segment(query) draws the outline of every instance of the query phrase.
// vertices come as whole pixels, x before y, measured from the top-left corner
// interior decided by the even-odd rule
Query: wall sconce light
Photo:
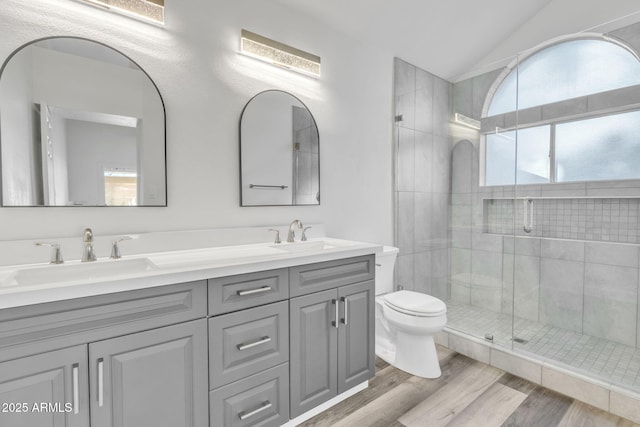
[[[101,8],[118,13],[151,22],[155,24],[164,24],[164,0],[78,0],[84,3],[88,3]]]
[[[283,68],[314,77],[320,77],[320,71],[321,59],[320,57],[284,44],[243,29],[241,31],[241,43],[240,52],[244,54]]]
[[[465,126],[473,129],[480,130],[481,128],[481,122],[475,119],[466,116],[459,113],[455,113],[454,116],[454,120],[455,122]]]

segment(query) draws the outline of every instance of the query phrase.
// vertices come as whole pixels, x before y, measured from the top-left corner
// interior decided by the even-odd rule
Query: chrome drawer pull
[[[271,337],[267,336],[265,336],[258,340],[250,343],[242,344],[238,344],[237,346],[238,350],[242,351],[248,349],[267,343],[271,341]]]
[[[247,412],[242,412],[238,413],[239,418],[240,420],[244,420],[257,414],[273,406],[271,402],[267,400],[259,407],[251,411]]]
[[[336,299],[332,299],[331,302],[334,306],[335,307],[334,320],[331,322],[333,327],[334,326],[337,330],[339,327],[339,309],[338,302]]]
[[[237,291],[237,295],[242,296],[248,295],[265,292],[272,290],[271,286],[264,286],[259,288],[246,290]]]

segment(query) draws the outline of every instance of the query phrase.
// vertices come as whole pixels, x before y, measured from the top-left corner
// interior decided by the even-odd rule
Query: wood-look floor
[[[361,427],[422,427],[455,426],[490,427],[494,426],[541,427],[611,427],[615,426],[624,427],[640,426],[629,421],[552,391],[442,347],[437,347],[443,376],[434,380],[419,378],[395,368],[380,359],[376,359],[376,377],[371,380],[368,388],[302,424],[302,426]]]

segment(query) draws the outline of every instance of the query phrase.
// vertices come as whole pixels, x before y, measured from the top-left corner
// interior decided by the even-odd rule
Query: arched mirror
[[[319,169],[319,136],[316,122],[309,110],[298,98],[286,92],[278,90],[267,90],[256,95],[246,105],[240,118],[240,138],[241,206],[316,205],[320,204]]]
[[[2,206],[166,206],[165,116],[164,103],[156,86],[144,70],[122,53],[101,43],[81,38],[53,37],[34,41],[19,48],[5,61],[0,73],[0,144],[2,188]]]

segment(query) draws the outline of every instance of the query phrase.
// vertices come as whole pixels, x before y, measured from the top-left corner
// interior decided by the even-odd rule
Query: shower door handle
[[[523,229],[526,233],[530,233],[533,229],[533,199],[523,199],[524,205]]]

